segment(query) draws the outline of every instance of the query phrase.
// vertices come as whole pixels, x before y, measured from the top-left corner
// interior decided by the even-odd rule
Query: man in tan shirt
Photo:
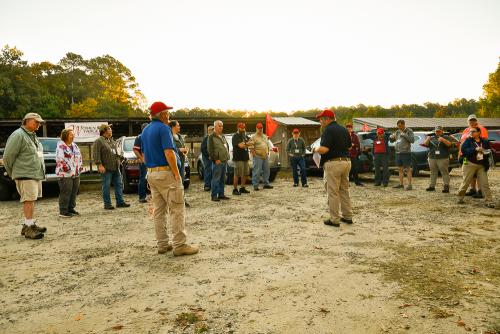
[[[259,191],[259,184],[261,173],[263,178],[264,184],[263,189],[270,189],[274,188],[270,184],[269,179],[270,175],[269,158],[269,140],[267,136],[263,132],[263,124],[259,122],[256,126],[256,132],[251,139],[254,143],[254,147],[251,151],[253,158],[252,182],[255,191]]]

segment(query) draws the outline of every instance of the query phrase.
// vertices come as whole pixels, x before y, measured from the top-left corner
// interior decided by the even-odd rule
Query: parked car
[[[274,181],[280,169],[281,165],[280,161],[279,156],[278,148],[274,146],[270,139],[269,141],[270,153],[269,162],[270,170],[270,174],[269,181],[272,182]],[[226,184],[233,184],[234,168],[234,163],[232,159],[233,155],[232,140],[232,134],[224,134],[225,137],[228,143],[229,147],[230,158],[228,164],[226,175]],[[203,180],[204,170],[203,160],[200,152],[197,161],[197,169],[200,180]],[[250,170],[250,175],[252,175],[252,155],[250,152],[250,158],[249,162]],[[254,134],[252,133],[247,133],[248,137]]]
[[[117,150],[119,155],[121,156],[122,162],[120,169],[122,177],[123,189],[124,193],[130,193],[135,191],[138,185],[139,177],[139,166],[140,162],[135,155],[133,151],[134,143],[136,136],[126,137],[124,136],[117,139]],[[187,158],[184,166],[185,170],[184,189],[188,189],[190,184],[190,169],[189,162]]]
[[[52,183],[57,182],[58,179],[55,173],[56,164],[55,157],[55,153],[57,145],[59,138],[39,137],[39,139],[43,147],[45,168],[45,174],[46,178],[44,181],[46,184],[47,182]],[[15,182],[8,176],[3,163],[3,157],[4,147],[0,151],[0,200],[4,201],[5,200],[17,199],[19,196],[16,189]]]
[[[358,173],[365,173],[373,171],[373,159],[371,153],[372,143],[376,133],[373,133],[373,137],[371,136],[371,132],[357,132],[358,137],[360,142],[361,153],[358,158],[359,160]],[[322,175],[323,171],[323,167],[317,167],[313,159],[312,149],[320,146],[320,142],[321,138],[319,138],[311,144],[306,150],[306,157],[305,155],[306,167],[308,173],[316,175]]]
[[[488,133],[488,140],[490,143],[491,148],[493,156],[495,163],[500,162],[500,130],[489,130]]]

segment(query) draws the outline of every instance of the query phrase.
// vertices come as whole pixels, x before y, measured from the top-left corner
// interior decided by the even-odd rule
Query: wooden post
[[[42,134],[43,132],[43,137],[47,137],[47,124],[45,121],[43,124],[43,128],[41,129],[43,129]]]

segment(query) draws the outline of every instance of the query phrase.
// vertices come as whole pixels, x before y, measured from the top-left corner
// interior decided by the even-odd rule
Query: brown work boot
[[[24,238],[35,239],[40,239],[44,237],[44,234],[36,229],[39,228],[35,225],[27,226],[28,225],[23,225],[22,232],[20,233],[26,237]]]
[[[44,227],[40,227],[35,224],[32,224],[33,227],[37,232],[44,233],[48,230]],[[24,236],[26,232],[26,230],[29,226],[25,224],[23,224],[21,234],[22,235]]]
[[[175,248],[173,251],[173,255],[175,256],[192,255],[198,253],[199,249],[195,246],[191,246],[187,244],[184,244],[180,246]]]
[[[167,252],[172,250],[173,248],[172,244],[169,244],[165,247],[159,247],[158,250],[158,254],[165,254]]]

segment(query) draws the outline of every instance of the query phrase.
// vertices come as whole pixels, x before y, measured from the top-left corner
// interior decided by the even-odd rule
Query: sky
[[[0,0],[0,46],[14,46],[24,52],[24,59],[30,62],[49,61],[56,64],[68,51],[79,54],[87,59],[107,54],[116,58],[131,70],[149,103],[159,100],[178,108],[207,108],[269,111],[291,111],[342,105],[347,106],[360,104],[389,106],[393,105],[430,102],[447,103],[457,98],[478,99],[490,73],[496,70],[500,55],[500,1],[496,0],[250,0],[166,0],[162,1],[102,0]]]

